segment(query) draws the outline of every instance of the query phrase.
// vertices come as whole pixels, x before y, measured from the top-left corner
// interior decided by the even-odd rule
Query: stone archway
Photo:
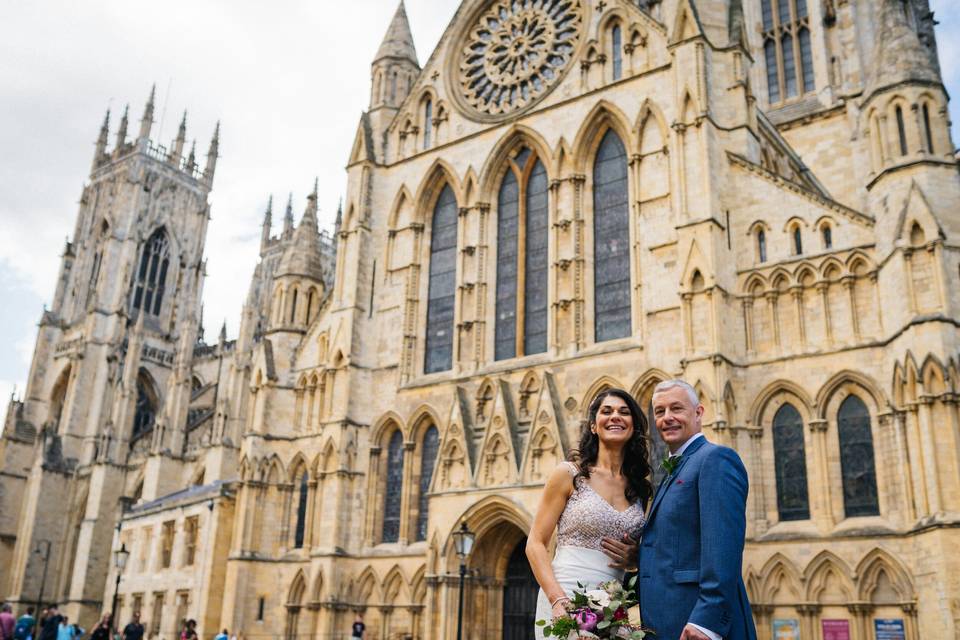
[[[525,557],[526,537],[532,522],[532,516],[517,503],[502,496],[490,496],[472,507],[458,519],[457,524],[463,519],[476,534],[476,542],[468,561],[468,575],[464,592],[463,636],[465,640],[512,640],[516,638],[529,639],[533,634],[533,618],[535,614],[536,586]],[[447,578],[441,592],[440,619],[438,638],[455,637],[457,618],[459,561],[454,551],[452,537],[448,537],[443,552]],[[521,600],[505,608],[505,600],[507,596]],[[507,635],[508,628],[517,630]]]

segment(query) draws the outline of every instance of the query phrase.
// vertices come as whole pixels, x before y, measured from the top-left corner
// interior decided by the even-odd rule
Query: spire
[[[286,238],[292,234],[294,225],[292,197],[292,192],[288,195],[288,200],[284,217],[283,233],[283,237]]]
[[[208,182],[212,183],[218,156],[220,128],[220,122],[217,121],[207,156],[207,163],[204,172],[204,176]]]
[[[105,152],[108,140],[110,112],[108,108],[103,121],[100,130],[96,145],[95,155],[93,164],[93,168],[97,167]]]
[[[867,100],[876,92],[899,83],[913,81],[940,83],[941,78],[928,52],[920,40],[915,30],[908,24],[901,0],[877,0],[880,5],[879,27],[876,35],[871,68],[868,76],[865,92]]]
[[[196,138],[192,142],[190,150],[187,161],[187,167],[192,171],[196,164]]]
[[[129,118],[129,103],[125,107],[117,134],[115,151],[122,149],[126,142],[127,133]]]
[[[273,198],[270,194],[262,225],[261,244],[261,253],[264,251],[269,243],[270,235],[272,224],[272,206]]]
[[[412,35],[403,0],[401,0],[375,57],[373,63],[388,57],[409,60],[419,68],[419,64]]]
[[[308,202],[298,230],[306,226],[312,227],[314,235],[317,233],[317,219],[318,183],[318,178],[315,179],[313,190],[307,197]]]
[[[343,211],[342,206],[342,196],[339,201],[335,223],[334,235],[336,238],[339,234],[342,224]]]
[[[227,331],[226,320],[225,318],[222,324],[218,338],[219,346],[223,347],[227,340]]]
[[[176,164],[182,156],[186,138],[186,129],[187,111],[185,110],[179,127],[177,136],[173,144],[173,150],[171,154],[171,160]]]
[[[138,139],[141,140],[145,140],[149,139],[153,120],[155,101],[155,91],[156,85],[154,84],[151,89],[150,95],[146,104],[142,118]]]

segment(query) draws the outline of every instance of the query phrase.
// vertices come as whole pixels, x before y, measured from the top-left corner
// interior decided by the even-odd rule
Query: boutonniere
[[[679,463],[683,455],[679,456],[673,457],[668,456],[663,458],[661,462],[661,468],[665,470],[668,475],[672,475]]]

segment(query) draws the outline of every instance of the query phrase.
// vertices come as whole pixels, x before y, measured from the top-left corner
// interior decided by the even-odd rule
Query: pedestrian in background
[[[143,626],[140,621],[140,611],[134,611],[131,622],[124,627],[122,634],[122,640],[142,640],[145,631]]]
[[[60,622],[64,619],[59,613],[58,608],[55,604],[49,606],[46,612],[46,616],[41,621],[41,630],[39,636],[39,640],[57,640]]]
[[[14,640],[32,640],[33,630],[35,626],[36,622],[33,616],[34,611],[34,607],[29,607],[26,613],[21,616],[17,621],[14,631]]]
[[[229,636],[228,631],[225,627],[224,629],[222,629],[221,633],[216,635],[214,639],[215,640],[229,640]]]
[[[90,640],[111,640],[111,615],[108,613],[102,616],[101,620],[92,631]]]
[[[4,603],[0,609],[0,640],[13,640],[14,633],[14,629],[16,625],[16,621],[12,613],[12,606],[8,603]]]

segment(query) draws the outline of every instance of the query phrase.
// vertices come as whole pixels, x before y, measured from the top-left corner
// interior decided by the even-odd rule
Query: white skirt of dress
[[[555,577],[568,596],[572,596],[573,591],[580,588],[577,583],[585,585],[585,590],[595,589],[601,583],[613,580],[623,581],[625,571],[609,567],[611,559],[601,551],[582,547],[560,546],[556,550],[552,565]],[[538,594],[537,607],[535,620],[545,620],[549,622],[552,618],[552,607],[542,588]],[[541,626],[535,626],[535,639],[540,640],[544,638]]]

